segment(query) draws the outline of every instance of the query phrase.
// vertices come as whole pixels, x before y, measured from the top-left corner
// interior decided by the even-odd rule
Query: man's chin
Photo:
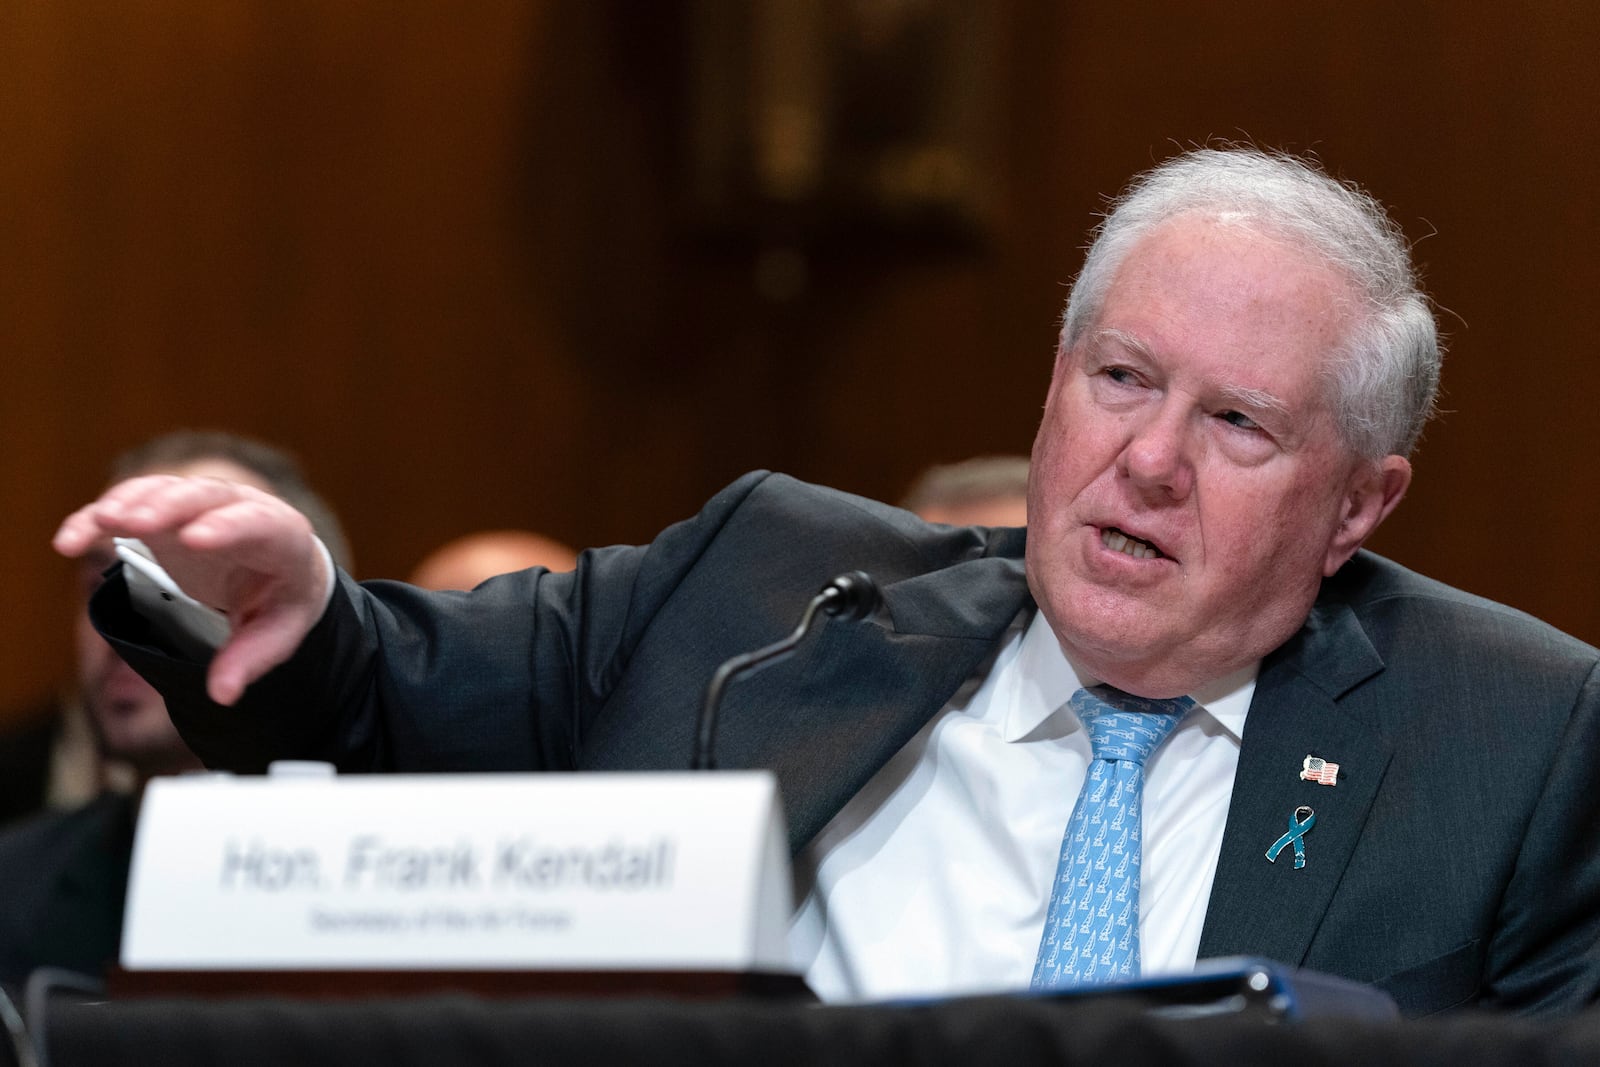
[[[1158,659],[1178,644],[1170,628],[1163,626],[1163,614],[1139,598],[1120,596],[1095,596],[1087,602],[1079,601],[1058,605],[1058,610],[1046,613],[1058,638],[1071,658],[1079,656],[1112,662],[1137,662]]]
[[[1161,697],[1181,695],[1207,679],[1193,677],[1185,657],[1175,654],[1181,644],[1171,633],[1151,627],[1128,627],[1126,618],[1112,622],[1098,615],[1083,617],[1068,614],[1059,624],[1052,618],[1052,626],[1064,653],[1076,669],[1098,681],[1144,696]]]

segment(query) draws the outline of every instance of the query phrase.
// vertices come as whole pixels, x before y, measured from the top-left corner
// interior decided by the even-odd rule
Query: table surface
[[[1256,1016],[1169,1017],[1123,997],[1081,1002],[983,996],[915,1006],[821,1006],[764,997],[692,1001],[664,997],[487,999],[464,994],[435,995],[316,1002],[282,997],[138,999],[90,1003],[60,998],[32,1025],[46,1035],[49,1067],[138,1064],[320,1067],[325,1064],[474,1065],[635,1063],[666,1064],[956,1063],[1170,1065],[1431,1065],[1600,1064],[1600,1009],[1566,1019],[1540,1020],[1471,1012],[1398,1023],[1329,1019],[1289,1023]]]

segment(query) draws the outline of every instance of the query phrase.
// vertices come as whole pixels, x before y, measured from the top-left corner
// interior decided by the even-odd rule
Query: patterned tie
[[[1031,984],[1037,990],[1139,977],[1139,900],[1142,824],[1143,763],[1195,702],[1187,696],[1160,701],[1138,698],[1104,685],[1076,691],[1069,703],[1088,731],[1094,757],[1066,830]]]

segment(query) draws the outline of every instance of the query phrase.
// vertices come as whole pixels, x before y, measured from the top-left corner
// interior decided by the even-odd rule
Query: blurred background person
[[[1026,500],[1029,460],[1025,456],[993,455],[927,468],[915,480],[901,501],[901,506],[929,521],[954,525],[1009,526],[1026,526]]]
[[[74,695],[48,697],[12,711],[0,736],[0,826],[44,808],[69,808],[90,799],[98,789],[98,770],[87,722]]]
[[[38,752],[55,775],[74,779],[55,786],[57,796],[80,796],[79,804],[17,820],[0,833],[0,982],[20,983],[38,966],[55,966],[97,976],[117,955],[138,799],[150,777],[201,769],[201,763],[182,742],[158,693],[119,659],[91,627],[85,605],[114,556],[108,543],[78,563],[74,691],[59,709],[52,753]],[[220,431],[169,432],[123,454],[112,465],[108,484],[139,474],[167,473],[211,477],[247,484],[278,496],[305,514],[337,563],[350,567],[350,552],[337,518],[310,488],[295,458],[270,445]]]
[[[490,577],[540,565],[554,571],[572,570],[576,563],[576,552],[566,545],[532,532],[517,530],[493,530],[472,533],[450,541],[431,552],[419,563],[408,578],[411,583],[431,590],[468,590]]]

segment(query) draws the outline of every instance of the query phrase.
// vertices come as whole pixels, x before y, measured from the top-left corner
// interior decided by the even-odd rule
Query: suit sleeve
[[[603,701],[653,617],[740,506],[769,475],[761,472],[745,476],[715,496],[695,518],[671,527],[647,547],[625,546],[586,551],[573,572],[558,574],[536,569],[491,579],[470,593],[430,592],[393,582],[356,583],[343,574],[323,616],[293,657],[254,684],[234,708],[216,706],[204,695],[205,662],[186,659],[129,606],[125,583],[114,573],[91,603],[91,619],[120,655],[161,692],[185,740],[208,767],[245,772],[261,772],[272,759],[325,759],[344,771],[480,771],[573,768],[586,717]]]

